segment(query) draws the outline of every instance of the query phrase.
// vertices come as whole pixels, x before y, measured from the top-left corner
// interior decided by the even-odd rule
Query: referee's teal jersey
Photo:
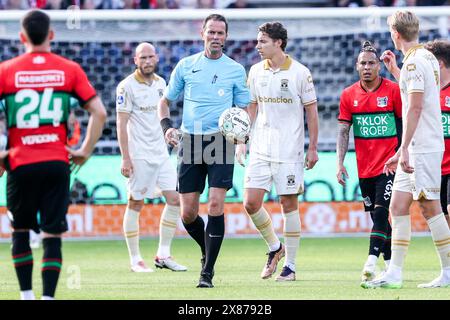
[[[185,58],[179,61],[171,75],[169,83],[165,90],[164,96],[171,101],[175,101],[184,89],[184,98],[181,130],[187,133],[194,134],[209,134],[219,132],[218,120],[223,111],[233,106],[246,107],[250,102],[250,95],[249,90],[246,84],[246,73],[244,67],[223,53],[219,59],[210,59],[206,57],[204,51]]]

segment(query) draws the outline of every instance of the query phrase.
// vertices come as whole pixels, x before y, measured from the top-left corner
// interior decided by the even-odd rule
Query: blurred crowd
[[[49,10],[63,10],[74,5],[84,9],[189,9],[202,8],[206,9],[223,8],[254,8],[258,7],[258,0],[0,0],[0,9],[9,10],[24,10],[33,8],[37,8]],[[450,0],[330,0],[329,6],[344,7],[366,7],[375,5],[380,6],[431,6],[450,5]],[[274,0],[271,6],[275,7],[279,7],[282,2],[278,3]],[[303,6],[302,1],[298,1],[299,6]]]

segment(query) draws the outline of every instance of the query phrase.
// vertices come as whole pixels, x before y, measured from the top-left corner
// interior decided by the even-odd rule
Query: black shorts
[[[440,199],[442,210],[446,216],[448,214],[447,206],[450,202],[450,186],[449,188],[450,178],[449,180],[450,175],[445,175],[441,177],[441,184]]]
[[[70,170],[68,163],[60,161],[53,161],[30,164],[21,166],[8,173],[7,180],[7,207],[12,216],[11,222],[13,229],[31,229],[37,232],[42,231],[53,234],[58,234],[68,230],[66,215],[68,210],[69,202]],[[39,211],[40,219],[39,223],[37,216]]]
[[[376,177],[366,178],[360,178],[359,181],[360,187],[365,209],[365,211],[372,211],[375,209],[375,205],[383,207],[389,209],[390,202],[392,194],[392,188],[394,180],[395,175],[388,175],[382,174]]]
[[[205,187],[206,177],[208,177],[208,183],[209,187],[221,188],[229,190],[233,185],[234,159],[235,146],[225,140],[222,134],[218,133],[206,135],[194,135],[185,133],[181,138],[178,156],[178,178],[177,191],[180,193],[188,193],[197,192],[202,193]]]

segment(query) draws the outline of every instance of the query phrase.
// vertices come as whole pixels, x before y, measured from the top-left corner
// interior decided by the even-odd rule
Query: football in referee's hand
[[[247,143],[249,138],[251,126],[251,122],[248,113],[244,110],[240,108],[235,107],[231,107],[222,113],[219,119],[219,127],[220,131],[227,141],[234,144],[243,144]]]

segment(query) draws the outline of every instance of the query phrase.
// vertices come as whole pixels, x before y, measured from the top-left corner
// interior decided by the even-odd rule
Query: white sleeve
[[[307,105],[317,101],[317,99],[311,73],[310,73],[309,69],[305,68],[303,72],[298,74],[297,81],[297,86],[299,94],[300,97],[303,105]]]
[[[250,91],[250,98],[251,102],[257,102],[257,97],[255,81],[255,74],[254,67],[251,67],[250,71],[249,72],[247,83]]]
[[[123,81],[117,86],[116,93],[116,111],[118,112],[122,112],[131,113],[132,109],[132,96],[124,82]]]
[[[425,68],[422,61],[413,57],[413,58],[409,59],[404,67],[405,76],[407,93],[420,92],[424,92],[425,86]]]

